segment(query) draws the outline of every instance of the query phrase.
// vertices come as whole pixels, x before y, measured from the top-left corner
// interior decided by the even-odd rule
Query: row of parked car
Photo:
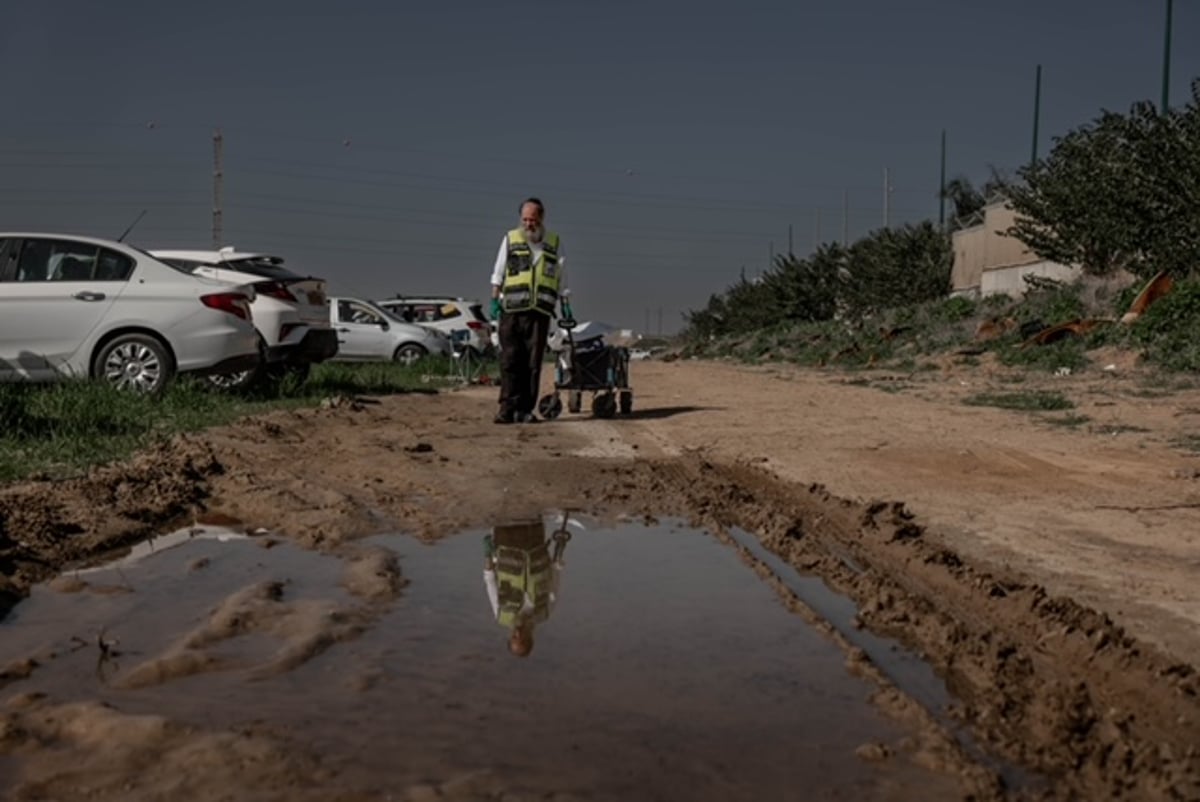
[[[89,377],[141,392],[158,392],[178,373],[200,374],[221,387],[239,388],[292,375],[304,379],[314,364],[330,359],[349,361],[386,360],[409,363],[426,356],[449,356],[469,349],[484,352],[492,348],[493,332],[479,305],[452,298],[399,298],[379,302],[326,295],[326,281],[293,273],[279,257],[224,248],[216,251],[142,250],[123,242],[68,235],[0,232],[0,380],[53,381],[72,376]]]

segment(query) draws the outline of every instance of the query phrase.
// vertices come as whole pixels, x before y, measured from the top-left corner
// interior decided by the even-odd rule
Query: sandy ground
[[[502,518],[569,506],[599,515],[683,516],[715,530],[742,526],[791,565],[818,575],[858,603],[857,627],[897,638],[929,661],[955,692],[955,715],[990,752],[1045,779],[1035,790],[1013,791],[963,753],[913,700],[880,676],[881,703],[912,723],[971,798],[1200,800],[1200,616],[1200,396],[1189,382],[1152,376],[1113,354],[1111,370],[1064,376],[1023,374],[950,360],[912,373],[823,371],[691,361],[635,363],[635,414],[610,421],[567,415],[553,423],[503,427],[490,424],[494,389],[337,402],[319,410],[276,413],[174,441],[74,481],[21,483],[0,489],[0,597],[10,604],[57,571],[193,520],[283,532],[309,548],[337,551],[366,533],[408,531],[431,539]],[[154,755],[143,799],[165,795],[196,749],[212,764],[227,753],[251,755],[212,789],[195,772],[194,797],[219,799],[229,787],[262,789],[246,798],[304,798],[277,786],[287,776],[295,789],[319,786],[329,773],[262,736],[189,732],[167,721],[141,718],[115,754],[99,749],[117,711],[13,696],[0,726],[0,766],[26,766],[22,799],[70,798],[50,780],[65,760],[94,798],[130,798],[121,774]],[[977,393],[1024,393],[1036,390],[1059,391],[1077,404],[1070,412],[1030,413],[963,404]],[[35,665],[0,666],[0,688],[37,669]]]

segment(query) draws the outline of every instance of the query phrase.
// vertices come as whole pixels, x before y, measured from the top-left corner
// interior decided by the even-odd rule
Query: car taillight
[[[287,284],[280,282],[259,282],[252,285],[258,294],[267,296],[294,303],[296,299],[288,288]]]
[[[251,321],[251,313],[249,300],[245,295],[238,293],[216,293],[199,297],[201,302],[208,307],[231,314],[247,321]]]
[[[466,325],[470,329],[474,331],[480,331],[485,330],[488,328],[487,324],[481,321],[476,321],[468,321]]]

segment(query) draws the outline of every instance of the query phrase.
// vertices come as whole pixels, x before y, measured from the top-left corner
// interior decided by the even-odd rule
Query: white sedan
[[[261,357],[250,309],[254,290],[194,277],[124,243],[73,235],[0,232],[0,381],[55,381],[70,377],[93,377],[123,388],[144,392],[159,392],[176,373],[226,373],[255,368]]]
[[[330,322],[338,335],[338,351],[333,361],[393,361],[405,364],[410,364],[425,356],[450,356],[452,352],[451,339],[442,332],[403,321],[372,302],[355,298],[331,297],[329,301]]]
[[[249,284],[256,291],[251,313],[264,347],[264,361],[260,370],[212,377],[216,384],[230,388],[248,387],[270,378],[279,378],[288,373],[302,377],[307,375],[311,365],[328,359],[337,352],[337,336],[330,326],[326,303],[326,285],[323,279],[297,274],[285,267],[282,257],[260,253],[235,251],[231,246],[214,251],[152,250],[152,255],[164,262],[198,276],[238,285]]]

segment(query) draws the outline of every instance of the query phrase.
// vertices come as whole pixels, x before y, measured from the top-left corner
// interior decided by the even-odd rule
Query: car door
[[[381,359],[390,358],[390,339],[387,335],[388,324],[379,311],[365,304],[349,299],[337,299],[336,304],[337,323],[336,328],[339,346],[337,358],[358,360]]]
[[[6,242],[4,268],[0,273],[0,359],[8,372],[32,379],[49,378],[52,373],[72,370],[71,361],[111,307],[133,265],[128,258],[86,242],[45,238],[15,238]],[[126,274],[117,285],[105,278],[105,272],[114,269],[114,257]],[[74,370],[81,373],[77,360]]]

